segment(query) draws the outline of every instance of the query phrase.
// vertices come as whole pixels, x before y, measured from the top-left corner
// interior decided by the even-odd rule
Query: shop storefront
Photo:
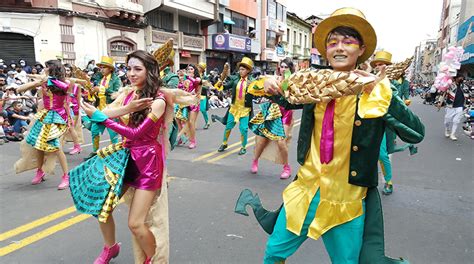
[[[120,64],[125,63],[125,61],[127,54],[137,49],[137,45],[133,40],[126,38],[120,37],[116,37],[108,40],[108,53],[114,60],[116,64]]]
[[[175,52],[174,63],[175,66],[173,70],[178,70],[178,68],[184,68],[190,64],[197,64],[200,62],[204,61],[204,54],[205,46],[204,37],[200,36],[190,36],[186,35],[182,32],[177,32],[177,33],[154,30],[152,30],[150,26],[146,31],[146,34],[152,42],[147,43],[147,49],[150,51],[154,51],[162,45],[171,38],[173,40]]]
[[[206,53],[208,68],[209,71],[217,67],[221,72],[224,65],[227,61],[231,67],[231,71],[234,71],[237,63],[241,61],[244,56],[254,59],[256,55],[251,53],[252,40],[246,37],[230,34],[213,34],[212,37],[212,50],[208,50]]]

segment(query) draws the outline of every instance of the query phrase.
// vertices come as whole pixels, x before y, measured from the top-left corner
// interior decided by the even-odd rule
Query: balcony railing
[[[293,57],[301,56],[302,54],[301,46],[299,45],[293,45]]]

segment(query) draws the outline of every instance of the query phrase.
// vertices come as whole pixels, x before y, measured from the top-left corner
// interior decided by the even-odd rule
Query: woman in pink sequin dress
[[[144,51],[138,50],[126,56],[128,68],[127,75],[134,89],[127,94],[123,93],[116,100],[122,103],[120,107],[107,109],[100,111],[91,105],[83,103],[82,107],[92,120],[98,120],[107,127],[122,135],[123,141],[119,147],[112,147],[110,151],[104,152],[111,152],[119,148],[128,150],[129,156],[124,173],[122,195],[131,187],[136,188],[130,207],[128,222],[129,229],[137,240],[139,246],[146,256],[145,263],[150,263],[157,250],[155,237],[145,222],[148,213],[157,193],[162,187],[165,162],[164,139],[163,135],[164,127],[164,115],[166,104],[163,93],[159,92],[162,82],[160,78],[158,63],[152,55]],[[116,243],[115,236],[115,225],[111,211],[102,222],[99,214],[99,223],[105,244],[102,251],[94,263],[99,264],[107,263],[118,255],[120,248],[120,243]],[[147,107],[142,110],[130,113],[126,107],[139,99],[144,103],[149,103]],[[77,168],[71,174],[81,176],[81,170]],[[120,117],[120,122],[116,122],[112,118]],[[144,102],[143,99],[150,99]],[[74,187],[75,183],[70,185]]]

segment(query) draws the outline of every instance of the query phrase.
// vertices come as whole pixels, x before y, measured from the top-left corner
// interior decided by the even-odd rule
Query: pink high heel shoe
[[[257,160],[253,160],[252,162],[251,169],[251,173],[256,174],[258,171],[258,158]]]
[[[32,180],[31,183],[34,185],[41,183],[43,181],[44,181],[45,172],[40,169],[38,169],[35,176]]]
[[[94,260],[94,264],[109,264],[110,260],[118,256],[119,255],[120,247],[121,244],[119,243],[115,243],[113,246],[109,247],[108,248],[105,244],[102,251],[95,261]]]
[[[288,179],[290,177],[291,173],[291,166],[290,168],[289,164],[285,164],[287,165],[284,165],[283,170],[280,176],[280,179]]]
[[[69,155],[72,155],[79,154],[82,150],[81,146],[78,143],[77,145],[75,144],[73,148],[69,153]]]
[[[62,177],[62,179],[59,185],[58,186],[58,190],[62,190],[68,188],[69,186],[69,177],[68,173],[65,173]]]
[[[188,147],[189,149],[193,149],[196,148],[197,144],[196,145],[196,140],[190,140],[190,145]]]

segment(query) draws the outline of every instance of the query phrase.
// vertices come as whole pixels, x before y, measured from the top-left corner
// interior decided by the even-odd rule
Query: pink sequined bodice
[[[63,119],[67,120],[67,114],[65,106],[66,101],[68,96],[67,94],[61,95],[52,93],[47,87],[43,87],[43,102],[45,109],[49,110],[53,110],[57,112]]]
[[[200,83],[200,79],[198,78],[193,78],[188,76],[187,79],[182,82],[181,81],[178,85],[178,88],[190,93],[195,92],[196,92],[197,89]]]

